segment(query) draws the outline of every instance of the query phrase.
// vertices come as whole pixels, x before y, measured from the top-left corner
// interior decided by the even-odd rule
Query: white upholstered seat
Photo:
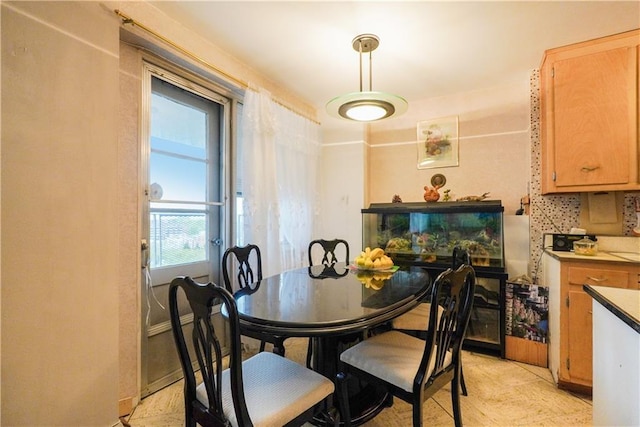
[[[397,331],[391,331],[386,333],[374,336],[347,350],[342,353],[340,359],[345,363],[369,373],[411,393],[413,389],[414,380],[425,350],[425,341]],[[447,351],[443,366],[450,366],[452,359],[451,351]],[[426,377],[431,375],[435,361],[433,356],[426,371]]]
[[[290,360],[269,352],[260,352],[242,363],[244,390],[246,404],[251,420],[256,427],[261,426],[269,427],[285,425],[310,407],[321,401],[334,391],[334,384],[329,379]],[[222,373],[223,406],[225,415],[233,426],[238,426],[231,396],[229,369]],[[203,382],[196,389],[196,397],[204,405],[209,404]]]

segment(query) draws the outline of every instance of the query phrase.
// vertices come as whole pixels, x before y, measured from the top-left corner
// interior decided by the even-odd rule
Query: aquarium
[[[505,269],[503,235],[503,207],[500,201],[487,201],[398,203],[371,204],[369,208],[362,210],[363,228],[363,247],[381,247],[398,264],[418,265],[436,274],[452,266],[452,252],[456,245],[468,250],[473,268],[476,272],[476,283],[473,309],[464,344],[465,349],[490,353],[505,357],[505,287],[507,276]]]
[[[458,246],[468,250],[474,267],[485,268],[504,272],[503,213],[504,209],[499,200],[475,202],[391,203],[372,204],[366,209],[362,209],[363,223],[363,247],[381,247],[398,264],[409,263],[419,265],[440,265],[447,266],[451,264],[453,247]]]

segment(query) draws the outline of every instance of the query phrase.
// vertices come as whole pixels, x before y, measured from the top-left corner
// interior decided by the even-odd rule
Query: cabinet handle
[[[597,170],[595,169],[599,169],[599,166],[590,167],[584,166],[581,169],[582,172],[591,172]]]
[[[587,276],[586,278],[595,282],[603,282],[609,279],[605,278],[596,278],[591,276]]]

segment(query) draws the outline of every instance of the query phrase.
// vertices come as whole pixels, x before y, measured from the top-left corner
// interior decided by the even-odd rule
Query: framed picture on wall
[[[423,169],[458,166],[458,155],[459,151],[458,134],[458,116],[451,116],[431,120],[421,121],[417,123],[417,135],[418,169]]]

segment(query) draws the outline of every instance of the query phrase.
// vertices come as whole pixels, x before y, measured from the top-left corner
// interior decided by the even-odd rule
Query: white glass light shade
[[[327,112],[333,117],[365,122],[378,120],[396,115],[402,114],[407,111],[408,105],[406,100],[398,96],[382,92],[355,92],[336,97],[327,103]]]

